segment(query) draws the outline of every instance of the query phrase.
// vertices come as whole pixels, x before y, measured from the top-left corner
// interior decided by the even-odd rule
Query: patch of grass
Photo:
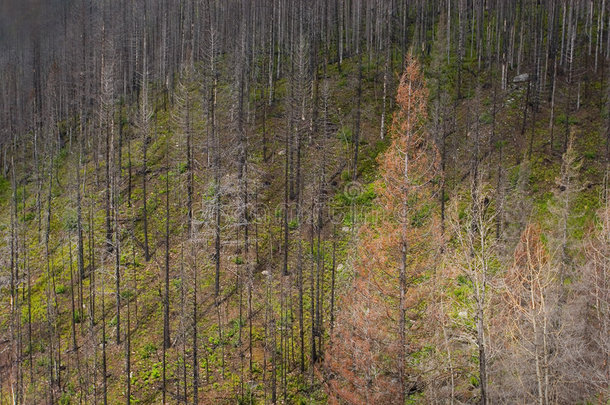
[[[363,180],[368,182],[373,181],[377,174],[378,161],[377,160],[379,155],[383,153],[387,148],[389,144],[388,138],[377,141],[371,145],[366,148],[366,153],[364,153],[359,163],[359,173]]]
[[[157,349],[157,346],[152,343],[146,343],[140,350],[140,355],[142,359],[146,359],[150,358],[152,354],[156,353]]]
[[[298,220],[296,219],[292,219],[288,224],[289,231],[290,230],[296,230],[298,228],[299,224]]]
[[[341,127],[337,133],[337,137],[342,143],[349,144],[353,142],[353,136],[351,128],[344,126],[342,127]]]
[[[375,198],[376,197],[376,193],[374,189],[374,185],[371,183],[363,188],[353,187],[355,188],[346,187],[343,191],[336,194],[335,199],[337,203],[341,206],[345,207],[349,207],[353,204],[360,206],[370,206]]]
[[[570,227],[572,230],[572,236],[577,240],[582,240],[588,225],[594,221],[596,213],[600,203],[598,193],[594,191],[584,191],[577,194],[573,204],[573,214],[569,216]]]
[[[493,119],[492,115],[486,112],[483,112],[479,117],[479,122],[483,124],[491,124],[493,120]]]
[[[10,194],[9,191],[11,187],[10,183],[8,179],[1,175],[0,176],[0,203],[1,203],[7,199],[9,194]]]
[[[567,120],[568,120],[566,114],[564,113],[562,114],[558,114],[555,119],[556,126],[557,125],[565,125]],[[574,116],[570,116],[568,124],[571,125],[577,125],[580,123],[578,119]]]

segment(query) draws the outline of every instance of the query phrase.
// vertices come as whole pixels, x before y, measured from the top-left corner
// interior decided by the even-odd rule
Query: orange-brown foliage
[[[404,302],[407,312],[407,352],[415,351],[419,345],[417,337],[421,321],[423,295],[418,283],[421,275],[429,267],[430,249],[437,233],[433,204],[434,180],[437,171],[439,157],[433,141],[425,129],[426,109],[428,94],[419,64],[414,58],[408,58],[406,69],[401,78],[397,98],[398,109],[394,115],[389,149],[379,158],[381,178],[375,184],[378,205],[373,214],[374,220],[360,227],[353,285],[340,300],[335,332],[325,358],[327,389],[332,403],[394,403],[399,394],[397,360],[401,349],[398,338],[399,310],[399,283],[398,278],[403,243],[407,245],[408,288]]]

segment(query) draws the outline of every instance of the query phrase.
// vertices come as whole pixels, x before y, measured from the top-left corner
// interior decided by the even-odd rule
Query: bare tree
[[[458,199],[454,205],[452,219],[450,223],[457,247],[454,264],[460,274],[468,280],[469,297],[472,301],[472,308],[465,308],[464,318],[474,322],[473,343],[477,351],[478,365],[478,376],[480,392],[479,397],[482,404],[490,403],[489,390],[488,362],[489,358],[488,339],[490,294],[494,271],[493,264],[495,257],[495,239],[492,235],[495,224],[494,212],[490,208],[489,192],[481,181],[482,174],[478,173],[479,179],[472,178],[470,194],[469,207],[462,217],[457,212]]]

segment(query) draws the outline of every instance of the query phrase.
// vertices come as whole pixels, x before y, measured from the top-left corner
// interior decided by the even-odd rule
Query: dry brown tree
[[[391,131],[392,141],[386,153],[379,159],[381,178],[376,184],[377,205],[372,213],[374,217],[360,228],[357,257],[354,264],[354,276],[352,285],[339,301],[339,309],[331,345],[326,354],[327,390],[332,401],[336,403],[403,403],[411,392],[419,391],[419,378],[410,355],[420,350],[422,343],[418,337],[423,330],[424,298],[422,282],[430,268],[431,251],[435,245],[435,235],[439,235],[434,207],[435,178],[437,174],[439,158],[433,139],[424,128],[428,94],[419,63],[414,58],[407,58],[405,71],[400,80],[397,98],[399,108],[395,114]]]
[[[557,351],[552,348],[557,339],[557,330],[553,324],[553,316],[559,296],[557,279],[558,275],[554,268],[549,254],[542,240],[541,228],[536,224],[529,224],[523,232],[514,255],[514,262],[505,277],[505,287],[502,295],[503,301],[502,312],[498,319],[503,326],[503,333],[498,339],[504,346],[504,351],[499,357],[497,367],[501,371],[497,373],[496,393],[498,400],[528,403],[548,404],[553,396],[557,379],[551,366],[557,355]]]

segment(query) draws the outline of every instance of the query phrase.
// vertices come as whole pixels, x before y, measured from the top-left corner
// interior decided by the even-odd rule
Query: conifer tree
[[[328,373],[327,391],[332,399],[354,403],[404,403],[409,391],[415,387],[416,381],[410,378],[409,354],[419,350],[421,343],[418,339],[422,310],[423,291],[420,280],[429,268],[430,252],[435,246],[436,226],[435,180],[439,164],[439,156],[433,139],[426,130],[425,125],[428,93],[420,66],[416,59],[407,57],[405,71],[401,77],[396,100],[399,108],[394,117],[391,133],[392,141],[387,151],[379,158],[381,178],[375,185],[379,203],[373,212],[374,218],[360,228],[358,253],[354,265],[354,276],[351,287],[340,299],[340,308],[332,337],[333,345],[326,354],[325,369]]]

